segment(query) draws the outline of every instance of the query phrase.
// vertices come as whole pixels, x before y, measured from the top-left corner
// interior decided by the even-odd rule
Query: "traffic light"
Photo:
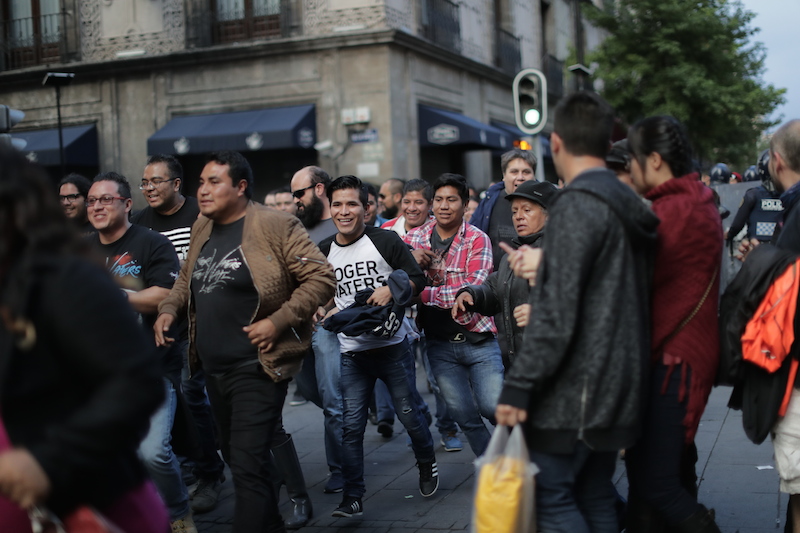
[[[539,133],[544,127],[547,121],[547,86],[546,79],[543,73],[536,69],[529,68],[521,71],[516,75],[513,84],[513,94],[516,123],[520,130],[531,135]]]
[[[12,109],[5,105],[0,105],[0,144],[17,147],[19,139],[13,140],[8,133],[11,129],[14,126],[24,118],[25,114],[21,110]],[[22,145],[24,148],[24,141],[22,141]]]

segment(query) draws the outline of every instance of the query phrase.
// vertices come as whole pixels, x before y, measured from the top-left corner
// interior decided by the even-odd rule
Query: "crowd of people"
[[[226,151],[211,154],[201,173],[196,197],[184,195],[182,165],[171,155],[149,157],[139,187],[148,206],[135,213],[129,179],[107,171],[89,180],[74,173],[63,178],[55,196],[41,169],[10,149],[0,149],[0,406],[0,495],[0,521],[25,532],[28,508],[43,506],[62,516],[88,504],[126,532],[196,533],[193,515],[214,510],[229,465],[235,492],[234,533],[279,532],[306,526],[314,513],[293,439],[282,426],[289,382],[297,383],[293,403],[314,402],[324,413],[323,435],[329,474],[323,491],[342,494],[332,516],[346,518],[365,514],[364,436],[370,419],[385,438],[393,435],[395,418],[403,425],[418,470],[420,495],[431,498],[440,486],[436,452],[461,452],[460,431],[475,457],[487,450],[491,425],[523,426],[532,461],[540,468],[535,482],[538,532],[716,532],[715,514],[697,501],[694,437],[716,376],[719,354],[718,317],[723,231],[717,201],[693,163],[690,141],[681,123],[669,116],[642,119],[609,151],[614,113],[594,92],[566,95],[555,109],[551,148],[561,187],[534,179],[537,161],[531,152],[514,149],[501,156],[502,179],[479,199],[461,175],[446,173],[431,180],[390,178],[378,189],[350,175],[333,178],[316,165],[298,169],[287,186],[255,199],[253,170],[242,154]],[[800,121],[791,121],[776,132],[760,172],[764,188],[783,210],[765,208],[774,218],[769,229],[753,218],[752,236],[740,248],[743,257],[763,241],[799,254]],[[795,524],[800,522],[800,463],[794,458],[800,402],[795,391],[787,412],[774,428],[777,465]],[[617,457],[624,450],[630,493],[619,496],[612,482]],[[416,364],[423,367],[436,404],[433,413],[416,388]],[[281,484],[286,486],[292,509],[284,519],[277,505]],[[736,217],[736,234],[743,228],[749,214]],[[431,436],[434,416],[440,439]]]

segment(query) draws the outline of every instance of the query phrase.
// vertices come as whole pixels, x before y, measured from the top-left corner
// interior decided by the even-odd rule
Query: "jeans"
[[[413,368],[413,360],[408,343],[405,339],[399,344],[362,352],[350,352],[341,355],[341,384],[344,406],[343,423],[342,470],[345,481],[344,496],[362,498],[365,492],[364,475],[363,440],[368,415],[367,410],[376,379],[382,379],[391,393],[397,416],[406,429],[411,440],[412,449],[418,462],[430,462],[435,460],[433,441],[424,416],[413,396],[408,378],[409,368]]]
[[[189,513],[189,498],[187,489],[181,477],[180,466],[171,446],[171,432],[175,416],[177,401],[176,393],[171,381],[163,377],[166,394],[166,400],[151,417],[149,430],[139,447],[139,453],[146,468],[165,504],[171,521],[181,519]]]
[[[312,347],[314,351],[316,376],[318,388],[322,401],[324,420],[324,430],[326,457],[330,473],[336,475],[341,475],[342,465],[342,415],[343,409],[340,385],[341,354],[337,334],[318,326],[312,337]]]
[[[282,518],[278,509],[278,501],[271,473],[271,446],[276,428],[279,423],[288,385],[286,381],[275,383],[262,369],[256,360],[250,365],[239,367],[222,374],[207,374],[207,386],[212,409],[219,431],[223,456],[230,467],[235,490],[234,533],[261,533],[285,531]]]
[[[391,396],[387,386],[382,380],[377,380],[374,389],[374,393],[376,408],[376,413],[378,421],[385,421],[391,424],[394,422],[395,414]]]
[[[188,341],[184,341],[181,347],[184,359],[184,366],[181,378],[181,389],[184,398],[190,410],[198,433],[199,447],[202,453],[200,457],[194,461],[195,465],[194,472],[197,477],[206,480],[217,480],[221,478],[224,468],[224,464],[218,453],[216,429],[205,390],[206,384],[205,375],[202,369],[197,369],[189,376],[187,360],[188,354]]]
[[[391,395],[385,383],[381,380],[377,380],[374,391],[376,407],[376,412],[378,421],[386,421],[393,423],[395,416],[395,411]],[[412,389],[411,392],[415,399],[419,408],[427,418],[430,417],[430,411],[428,405],[419,393],[416,384],[416,376],[415,357],[418,341],[414,340],[411,344],[412,356],[412,364],[409,368],[409,382]]]
[[[448,413],[446,403],[436,380],[431,370],[427,350],[427,343],[424,335],[412,343],[412,348],[417,356],[422,362],[429,385],[434,394],[436,411],[436,426],[442,436],[459,431],[455,421]]]
[[[694,494],[688,492],[685,482],[692,472],[683,473],[687,470],[693,470],[694,466],[687,454],[692,452],[685,444],[686,429],[683,423],[686,412],[685,404],[678,400],[682,370],[680,366],[673,367],[665,394],[660,394],[669,367],[657,362],[651,371],[648,400],[643,419],[643,435],[635,445],[626,452],[625,460],[629,485],[629,499],[633,502],[639,499],[660,513],[667,522],[676,525],[685,520],[701,508]]]
[[[489,339],[474,344],[467,342],[453,342],[427,337],[427,352],[432,372],[447,405],[447,411],[458,424],[466,436],[471,447],[476,456],[482,455],[488,445],[491,436],[483,421],[482,416],[494,424],[494,413],[502,387],[504,371],[499,347],[495,339]]]
[[[536,477],[536,511],[538,531],[544,533],[617,533],[620,528],[615,508],[616,494],[612,480],[615,469],[617,452],[598,452],[590,450],[583,442],[577,442],[575,452],[564,454],[550,454],[531,451],[531,460],[541,469]]]

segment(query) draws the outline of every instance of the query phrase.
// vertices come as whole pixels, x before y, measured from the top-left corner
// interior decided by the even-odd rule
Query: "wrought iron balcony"
[[[423,37],[443,47],[459,53],[461,46],[460,27],[459,6],[451,0],[420,0],[421,11],[420,16],[420,32]]]
[[[0,70],[6,70],[17,69],[36,65],[62,62],[63,42],[63,33],[61,29],[62,15],[57,13],[43,15],[36,17],[20,18],[0,21],[0,28],[2,35],[0,42],[0,52],[2,52],[2,63]]]
[[[520,46],[520,39],[509,32],[500,28],[496,28],[495,55],[495,65],[502,70],[510,74],[514,74],[520,70],[521,61]]]
[[[287,37],[296,29],[292,27],[292,17],[291,2],[287,0],[216,0],[212,10],[189,16],[190,23],[187,33],[187,45],[191,48],[220,44]]]

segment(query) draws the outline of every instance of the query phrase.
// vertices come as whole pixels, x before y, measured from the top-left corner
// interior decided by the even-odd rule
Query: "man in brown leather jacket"
[[[236,493],[234,532],[254,531],[277,532],[285,531],[268,467],[272,436],[281,414],[289,379],[299,371],[303,357],[310,344],[312,314],[332,297],[335,281],[332,269],[296,218],[252,202],[253,177],[251,168],[242,155],[236,152],[219,152],[212,155],[200,176],[198,194],[201,216],[194,225],[187,259],[170,294],[159,307],[160,315],[154,327],[157,345],[170,342],[164,333],[176,318],[188,312],[190,327],[189,369],[201,364],[206,373],[209,398],[220,431],[223,456],[231,467]]]

